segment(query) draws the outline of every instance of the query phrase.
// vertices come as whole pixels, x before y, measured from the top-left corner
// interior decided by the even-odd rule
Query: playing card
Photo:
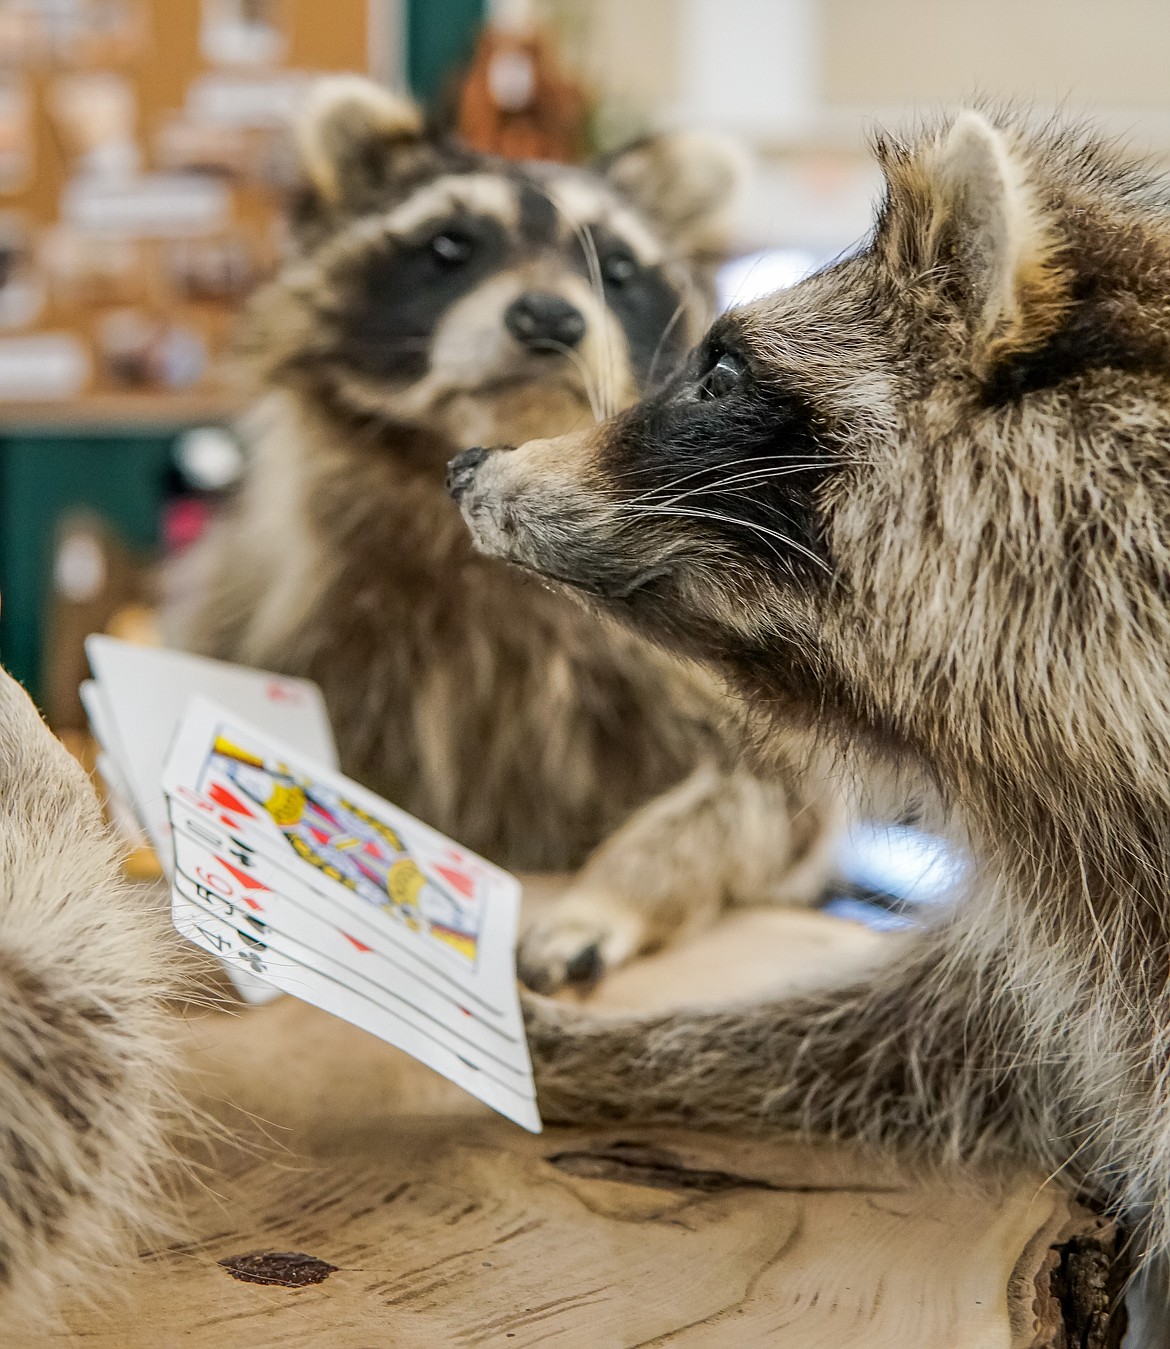
[[[108,815],[115,829],[130,848],[137,848],[147,845],[146,835],[132,807],[132,798],[116,763],[106,752],[98,753],[95,766],[106,787]]]
[[[168,817],[160,782],[162,763],[176,726],[192,692],[210,691],[254,718],[264,728],[276,730],[330,763],[337,762],[332,737],[319,690],[307,681],[291,679],[178,652],[138,646],[99,634],[87,639],[86,650],[96,677],[82,686],[82,698],[93,732],[105,752],[104,778],[111,789],[111,810],[127,837],[140,841],[125,819],[128,811],[141,824],[168,875],[172,864]],[[273,991],[234,968],[230,972],[240,995],[253,1004],[271,999]]]
[[[520,884],[512,877],[339,774],[313,764],[297,751],[261,734],[233,714],[205,699],[194,699],[179,731],[163,772],[166,792],[189,804],[217,808],[246,834],[247,843],[307,885],[351,903],[355,897],[397,924],[404,940],[409,932],[428,959],[459,980],[468,993],[495,1008],[515,1005],[514,958]]]
[[[272,934],[262,929],[254,935],[246,935],[227,921],[208,911],[176,889],[173,893],[172,912],[176,928],[185,938],[231,964],[235,964],[270,983],[399,1047],[531,1132],[540,1132],[541,1126],[529,1077],[526,1084],[513,1086],[473,1064],[469,1057],[455,1051],[359,993],[269,945]],[[284,942],[285,950],[292,949],[291,943]]]
[[[273,949],[282,950],[280,938],[287,937],[299,944],[291,953],[302,962],[345,983],[409,1021],[422,1021],[422,1027],[446,1043],[446,1033],[526,1077],[531,1069],[521,1028],[506,1029],[498,1020],[460,1002],[457,988],[427,981],[428,971],[403,950],[383,941],[379,950],[356,935],[346,913],[330,898],[315,892],[275,891],[213,849],[186,833],[181,821],[174,822],[175,884],[185,895],[230,922],[238,931],[254,934],[262,929],[271,933]]]
[[[345,888],[326,893],[255,849],[252,836],[233,816],[188,789],[169,799],[177,864],[191,876],[192,847],[203,849],[212,858],[221,877],[220,892],[233,888],[241,898],[246,895],[262,903],[272,893],[288,899],[311,915],[329,914],[333,924],[344,931],[350,943],[359,943],[386,961],[406,965],[439,993],[470,1013],[514,1037],[523,1031],[513,996],[500,1005],[484,999],[464,971],[436,959],[428,938]]]
[[[511,876],[356,784],[206,698],[192,698],[166,759],[161,780],[169,801],[176,924],[191,940],[265,979],[396,1044],[528,1128],[539,1128],[531,1070],[516,991],[514,961],[520,884]]]
[[[280,927],[239,908],[224,904],[212,890],[191,884],[185,876],[176,873],[173,891],[215,918],[223,920],[251,942],[261,941],[270,951],[299,963],[392,1015],[413,1032],[452,1053],[492,1079],[523,1094],[531,1094],[530,1067],[526,1050],[517,1042],[510,1046],[496,1036],[495,1052],[451,1027],[441,1008],[431,1015],[406,993],[382,987],[356,972],[348,961],[324,954],[317,945],[309,945],[292,937]]]
[[[145,831],[137,814],[133,796],[120,765],[119,749],[111,718],[99,685],[92,679],[83,682],[79,687],[79,693],[92,732],[101,752],[97,756],[96,767],[106,787],[109,816],[115,828],[131,847],[139,847],[148,843]]]
[[[118,743],[110,711],[97,681],[89,678],[79,685],[79,697],[88,720],[91,731],[102,750],[116,760],[121,757],[121,748]]]
[[[164,758],[189,699],[196,693],[214,697],[259,727],[301,748],[309,759],[336,765],[336,750],[320,690],[309,681],[279,676],[180,652],[139,646],[103,635],[91,635],[85,648],[99,688],[85,705],[98,740],[118,764],[131,793],[133,804],[165,866],[169,865],[169,820],[160,783]]]

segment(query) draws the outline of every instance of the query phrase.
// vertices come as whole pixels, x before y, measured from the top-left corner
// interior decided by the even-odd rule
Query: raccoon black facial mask
[[[553,388],[566,424],[615,411],[674,368],[697,335],[708,304],[704,258],[736,180],[735,166],[692,137],[645,142],[596,171],[494,160],[425,134],[415,111],[364,81],[331,87],[328,105],[303,123],[301,153],[306,178],[295,215],[300,257],[278,283],[256,297],[253,329],[270,377],[288,376],[311,386],[321,400],[357,423],[440,426],[456,443],[485,438],[489,425],[516,419],[523,404]],[[664,186],[651,198],[644,188],[656,165]]]

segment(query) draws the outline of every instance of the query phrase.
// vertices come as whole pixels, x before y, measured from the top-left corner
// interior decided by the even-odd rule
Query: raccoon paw
[[[627,962],[643,948],[644,922],[638,913],[619,901],[590,894],[569,894],[536,917],[521,938],[518,953],[518,973],[522,982],[537,993],[551,993],[568,984],[589,990],[608,972]]]

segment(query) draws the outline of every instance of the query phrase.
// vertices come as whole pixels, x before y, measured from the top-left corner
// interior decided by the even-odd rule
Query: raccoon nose
[[[504,315],[504,323],[510,333],[524,346],[534,350],[550,349],[553,345],[574,348],[583,337],[586,329],[585,319],[578,309],[561,297],[550,293],[533,291],[523,293],[509,306]]]
[[[447,490],[457,504],[470,486],[478,467],[490,453],[489,449],[478,447],[464,450],[449,461],[446,482]]]

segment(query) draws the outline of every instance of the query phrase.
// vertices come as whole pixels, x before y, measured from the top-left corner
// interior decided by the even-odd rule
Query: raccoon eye
[[[433,255],[440,264],[447,268],[460,267],[470,259],[474,246],[470,237],[462,233],[448,230],[435,235],[430,242],[430,248]]]
[[[729,352],[722,352],[697,383],[700,398],[706,400],[717,399],[733,392],[742,383],[746,370],[744,363],[741,359]]]
[[[623,251],[617,251],[608,255],[602,265],[602,273],[605,281],[615,287],[620,288],[629,283],[636,276],[638,269],[638,264],[630,253]]]

